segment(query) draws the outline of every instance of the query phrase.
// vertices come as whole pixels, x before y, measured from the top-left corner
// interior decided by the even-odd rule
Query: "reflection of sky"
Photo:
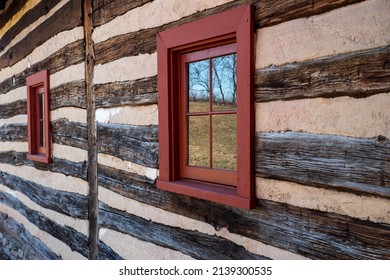
[[[223,56],[212,58],[212,71],[213,93],[213,101],[219,102],[223,102],[223,100],[230,103],[236,101],[236,94],[235,90],[236,74],[235,64],[236,54],[231,54]],[[210,84],[209,79],[209,68],[210,59],[189,63],[189,88],[190,100],[197,100],[208,101]]]

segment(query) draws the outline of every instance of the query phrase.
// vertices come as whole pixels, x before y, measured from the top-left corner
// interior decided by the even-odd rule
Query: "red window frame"
[[[157,188],[246,209],[251,209],[255,207],[256,201],[254,194],[254,101],[253,92],[254,60],[254,25],[253,10],[251,5],[246,5],[161,32],[157,36],[158,75],[159,134],[159,177],[157,181]],[[209,49],[232,43],[236,43],[237,65],[237,157],[236,186],[218,183],[212,180],[208,181],[192,180],[184,178],[181,174],[180,155],[183,151],[180,150],[180,123],[181,119],[180,114],[181,95],[180,97],[181,54]]]
[[[26,80],[27,90],[27,103],[28,125],[28,153],[27,158],[31,160],[46,163],[51,163],[50,118],[50,95],[49,72],[47,69],[29,76]]]

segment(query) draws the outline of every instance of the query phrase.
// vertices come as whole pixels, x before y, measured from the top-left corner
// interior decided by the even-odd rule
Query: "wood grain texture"
[[[327,135],[321,135],[302,133],[288,132],[286,133],[260,133],[256,135],[257,140],[256,149],[256,173],[259,177],[283,180],[338,190],[369,194],[390,198],[390,141],[383,136],[372,139],[364,139],[348,137]]]
[[[141,54],[152,53],[156,52],[156,37],[157,33],[172,27],[191,22],[221,12],[249,3],[253,4],[255,8],[255,18],[256,28],[274,25],[287,21],[303,17],[308,17],[330,11],[351,4],[360,2],[363,0],[337,0],[333,1],[323,0],[312,1],[302,0],[295,1],[291,0],[286,1],[282,0],[251,0],[237,0],[206,10],[198,12],[174,22],[168,23],[164,25],[116,36],[95,45],[96,64],[102,64],[116,60],[123,57],[134,56]],[[109,14],[111,18],[111,11],[104,8],[99,12],[104,15]],[[112,14],[118,15],[115,9]],[[117,9],[122,11],[119,4]],[[117,2],[110,2],[114,6]]]
[[[1,203],[18,211],[22,215],[27,218],[30,222],[39,228],[39,229],[48,233],[57,239],[69,246],[71,250],[79,253],[88,259],[89,252],[88,247],[88,237],[74,229],[70,227],[61,225],[50,219],[45,216],[37,211],[33,210],[29,208],[20,201],[11,195],[0,191],[0,203]],[[119,255],[115,253],[112,249],[103,242],[100,242],[100,249],[99,254],[102,259],[122,259]]]
[[[134,0],[130,1],[126,0],[94,0],[93,5],[93,27],[99,26],[111,20],[120,15],[124,14],[130,10],[143,5],[149,2],[151,2],[154,0]]]
[[[20,177],[0,171],[0,183],[5,186],[13,190],[21,193],[28,197],[32,201],[44,208],[49,209],[68,216],[81,219],[87,219],[88,215],[87,206],[87,197],[80,194],[57,190],[46,187],[31,181],[26,180]]]
[[[152,243],[162,247],[178,251],[197,259],[266,259],[266,258],[249,252],[242,247],[230,241],[220,237],[212,236],[195,231],[186,230],[176,227],[172,227],[146,220],[137,216],[113,208],[103,203],[100,203],[100,211],[99,220],[100,226],[124,233],[143,241]]]
[[[0,153],[0,163],[13,165],[14,166],[22,166],[20,165],[30,166],[43,171],[48,171],[62,174],[82,179],[86,181],[87,179],[87,161],[77,162],[73,162],[65,159],[53,157],[52,159],[52,163],[48,164],[35,161],[27,160],[27,153],[23,152],[5,151]]]
[[[158,127],[155,125],[145,126],[98,123],[97,127],[98,135],[98,151],[110,155],[135,163],[145,166],[154,168],[158,168]]]
[[[169,192],[158,190],[148,178],[101,165],[99,165],[99,185],[121,195],[152,206],[210,224],[217,230],[225,228],[232,233],[246,237],[313,259],[390,259],[390,225],[382,224],[351,218],[347,216],[302,208],[272,201],[259,200],[256,209],[248,211]]]
[[[66,30],[69,30],[82,25],[81,18],[81,8],[80,1],[76,0],[71,0],[64,5],[61,9],[57,11],[49,18],[32,31],[23,39],[12,47],[0,57],[0,68],[8,67],[15,64],[30,53],[37,47],[45,42],[50,38],[59,33]]]
[[[11,1],[10,5],[6,11],[6,13],[1,14],[0,19],[0,29],[4,27],[7,22],[20,10],[21,10],[25,3],[25,0],[15,0]]]
[[[0,142],[27,142],[28,138],[27,133],[27,124],[6,124],[2,126],[0,126]]]
[[[87,125],[83,123],[71,122],[66,119],[59,119],[51,123],[51,127],[52,141],[55,143],[75,147],[87,150],[88,146],[87,142],[88,136]]]
[[[376,94],[390,92],[390,46],[334,56],[310,61],[294,63],[276,67],[274,66],[257,70],[255,76],[255,93],[257,102],[264,102],[276,100],[285,100],[322,97],[327,98],[333,98],[343,96],[350,96],[356,98],[362,98]]]
[[[95,85],[94,92],[95,90],[95,102],[97,108],[105,108],[132,105],[130,106],[146,105],[157,104],[157,76],[152,76],[154,77],[149,77],[132,81],[110,83],[108,84],[103,84]]]
[[[34,7],[25,13],[21,19],[15,24],[2,36],[0,46],[0,52],[14,39],[15,35],[20,33],[23,30],[42,16],[46,15],[53,7],[61,1],[59,0],[48,0],[40,2]]]
[[[0,104],[0,119],[6,119],[19,115],[23,114],[26,115],[27,113],[27,100],[18,100],[13,102],[5,104]]]
[[[15,250],[22,249],[23,255],[16,258],[12,258],[10,253],[6,254],[12,259],[19,259],[27,260],[31,259],[42,260],[58,260],[62,258],[53,252],[39,239],[31,234],[23,225],[7,215],[6,213],[0,212],[0,232],[3,237],[7,241],[13,239],[14,243],[19,243],[19,246],[16,248],[11,248]],[[0,245],[2,245],[2,240],[0,240]],[[1,256],[0,254],[0,259],[4,259]]]
[[[73,43],[69,44],[60,50],[54,53],[43,60],[39,62],[34,64],[29,68],[20,73],[15,73],[14,76],[0,81],[0,94],[4,94],[16,88],[26,85],[26,77],[30,75],[41,71],[46,69],[49,70],[50,74],[54,74],[59,71],[64,69],[72,65],[78,64],[84,61],[84,40],[80,40]]]
[[[64,84],[51,89],[50,94],[50,109],[53,110],[60,108],[67,107],[74,107],[79,108],[86,109],[86,102],[85,83],[84,79],[79,81],[75,81]]]

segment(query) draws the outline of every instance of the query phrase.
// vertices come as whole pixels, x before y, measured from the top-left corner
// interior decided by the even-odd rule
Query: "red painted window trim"
[[[31,160],[50,164],[51,160],[50,114],[50,94],[49,73],[47,69],[29,76],[26,80],[27,90],[27,103],[28,125],[28,153],[27,158]],[[39,147],[39,134],[38,130],[39,125],[38,106],[37,90],[43,87],[44,94],[44,102],[43,107],[44,121],[43,125],[45,133],[44,136],[45,147]]]
[[[253,95],[254,55],[254,27],[253,10],[251,5],[245,5],[234,9],[164,31],[157,35],[158,74],[159,136],[159,177],[157,181],[158,188],[233,206],[248,209],[255,207],[256,201],[254,194],[254,99]],[[233,187],[207,182],[202,182],[180,178],[179,112],[180,104],[179,66],[181,54],[223,45],[236,42],[237,46],[237,186]]]

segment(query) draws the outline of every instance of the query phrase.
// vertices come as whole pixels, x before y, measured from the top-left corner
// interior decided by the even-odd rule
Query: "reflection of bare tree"
[[[237,87],[236,74],[236,54],[230,54],[232,55],[227,55],[197,62],[190,63],[189,68],[189,80],[190,101],[207,101],[209,97],[210,87],[210,64],[211,62],[212,75],[213,101],[219,103],[236,103],[236,91]]]

